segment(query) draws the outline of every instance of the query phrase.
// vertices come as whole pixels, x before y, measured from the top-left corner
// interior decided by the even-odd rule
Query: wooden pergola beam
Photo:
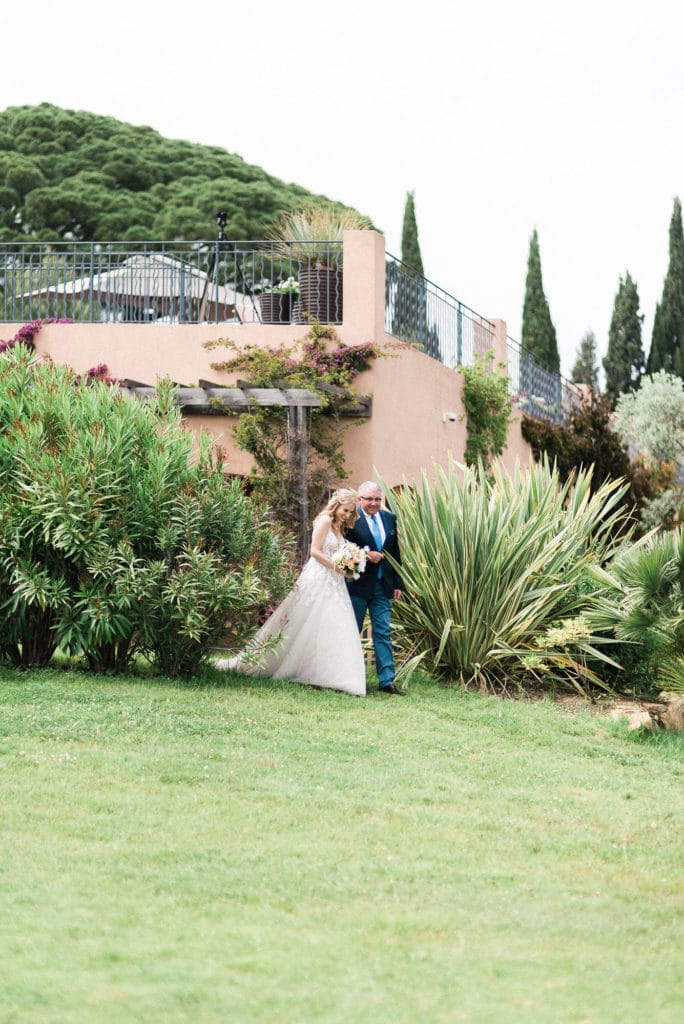
[[[174,401],[186,414],[207,415],[221,415],[228,412],[233,413],[247,412],[255,405],[263,407],[280,407],[284,409],[301,408],[318,408],[322,405],[320,395],[309,389],[285,388],[255,388],[244,382],[239,382],[242,386],[226,387],[201,379],[197,387],[178,385]],[[350,402],[340,411],[343,416],[357,416],[367,417],[371,415],[371,400],[369,396],[350,396]],[[120,386],[120,390],[144,400],[149,400],[156,395],[156,387],[126,378]]]
[[[312,390],[283,387],[258,388],[245,381],[238,381],[238,386],[226,387],[201,379],[195,387],[176,384],[175,402],[185,414],[212,415],[248,412],[256,406],[287,408],[289,429],[289,461],[294,490],[293,496],[298,520],[297,541],[301,560],[306,556],[310,529],[308,499],[307,471],[309,448],[307,408],[320,408],[322,402],[321,395]],[[355,396],[353,392],[327,386],[326,390],[349,400],[340,413],[345,416],[366,417],[371,416],[371,399],[367,396]],[[156,387],[126,378],[119,386],[121,391],[147,402],[156,395]]]

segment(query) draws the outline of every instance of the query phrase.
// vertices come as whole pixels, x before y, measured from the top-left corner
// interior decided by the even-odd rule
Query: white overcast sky
[[[549,0],[414,0],[321,0],[214,2],[122,0],[98,4],[29,0],[5,5],[1,20],[0,107],[48,102],[151,126],[167,137],[220,146],[280,178],[359,208],[385,233],[387,249],[399,257],[405,192],[414,190],[420,243],[426,275],[481,315],[506,319],[509,335],[519,341],[529,240],[535,226],[539,234],[544,285],[558,337],[563,372],[569,376],[583,333],[595,331],[599,360],[605,354],[611,314],[620,277],[628,270],[637,283],[644,320],[644,348],[649,350],[653,317],[668,263],[668,228],[675,196],[684,197],[684,4],[675,0],[579,0],[562,4]]]

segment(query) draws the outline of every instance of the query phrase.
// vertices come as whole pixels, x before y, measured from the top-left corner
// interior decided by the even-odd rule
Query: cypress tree
[[[408,191],[405,206],[403,224],[401,249],[402,253],[402,261],[423,276],[424,275],[423,264],[419,245],[415,209],[414,193]]]
[[[591,331],[587,331],[581,341],[576,361],[572,370],[571,378],[572,382],[590,386],[594,394],[598,394],[599,387],[598,370],[596,359],[596,345],[595,334]]]
[[[682,225],[682,210],[679,198],[675,198],[674,207],[669,230],[669,265],[664,283],[661,301],[657,306],[654,321],[651,346],[647,366],[648,373],[653,374],[661,369],[684,377],[684,233]]]
[[[638,389],[645,363],[641,332],[643,317],[639,312],[639,299],[637,286],[627,271],[624,280],[620,278],[618,291],[615,298],[609,333],[609,338],[607,354],[603,361],[603,365],[606,375],[606,391],[613,404],[621,394]]]
[[[551,319],[550,310],[543,288],[540,253],[537,231],[535,228],[530,241],[528,264],[523,311],[521,345],[539,365],[550,371],[558,373],[560,369],[560,360],[555,329]]]
[[[392,335],[421,346],[426,353],[437,359],[441,359],[441,350],[437,326],[429,322],[427,308],[427,293],[422,260],[420,251],[415,213],[414,192],[407,192],[403,221],[401,259],[405,267],[399,268],[389,263],[387,270],[387,284],[392,312]]]

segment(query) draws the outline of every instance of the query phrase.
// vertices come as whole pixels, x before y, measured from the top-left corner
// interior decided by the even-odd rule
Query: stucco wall
[[[450,453],[458,460],[462,459],[466,434],[459,375],[427,356],[406,346],[396,346],[386,349],[387,354],[374,362],[372,370],[357,377],[357,391],[372,394],[372,417],[367,422],[349,429],[345,446],[351,479],[357,483],[378,472],[391,487],[401,483],[403,478],[414,479],[424,470],[431,474],[434,462],[445,463]]]

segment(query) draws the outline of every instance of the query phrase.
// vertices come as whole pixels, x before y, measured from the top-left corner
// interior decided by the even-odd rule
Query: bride
[[[318,687],[338,690],[358,696],[366,696],[365,667],[358,628],[342,570],[333,559],[344,542],[344,531],[352,527],[358,517],[356,492],[341,488],[314,520],[310,556],[291,592],[258,631],[246,649],[235,657],[216,661],[216,668],[236,670],[251,675],[294,680]],[[277,634],[281,635],[274,648],[269,648],[255,664],[255,650]]]

